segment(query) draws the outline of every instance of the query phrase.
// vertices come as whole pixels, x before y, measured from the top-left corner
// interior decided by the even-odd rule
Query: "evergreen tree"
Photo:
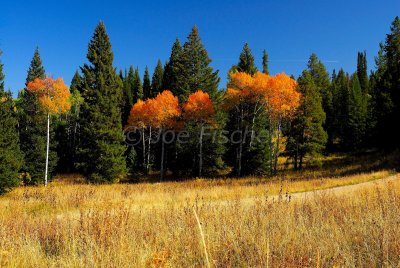
[[[18,114],[20,141],[21,150],[24,154],[24,164],[22,169],[26,175],[25,180],[26,183],[38,184],[44,181],[46,157],[46,138],[47,116],[41,109],[35,95],[30,92],[25,88],[19,93]],[[30,82],[37,78],[45,79],[45,71],[43,66],[38,48],[36,49],[27,74],[26,85]],[[57,143],[53,142],[51,145],[49,155],[49,174],[52,174],[57,164],[57,155],[56,151]],[[55,135],[54,128],[51,128],[50,134],[51,140],[55,141],[54,137]],[[51,120],[55,120],[54,116]]]
[[[386,37],[385,43],[380,45],[380,50],[376,60],[377,69],[374,75],[373,103],[377,121],[375,128],[376,137],[375,138],[380,144],[382,146],[386,148],[393,148],[394,145],[400,148],[400,142],[398,138],[400,135],[398,128],[393,129],[393,122],[397,122],[400,117],[400,34],[400,18],[396,17],[392,23],[390,28],[391,32]]]
[[[262,60],[263,69],[263,73],[268,74],[269,74],[269,69],[268,62],[269,64],[268,55],[265,49],[264,48]]]
[[[257,72],[257,68],[255,65],[254,61],[254,57],[252,53],[250,48],[246,42],[241,53],[239,57],[239,62],[233,69],[240,72],[245,72],[249,74],[253,75]]]
[[[133,68],[133,66],[130,66],[129,70],[126,76],[124,77],[123,82],[123,98],[122,103],[123,107],[122,112],[122,123],[124,126],[127,122],[128,117],[133,104],[136,102],[135,93],[134,89],[136,81],[135,72]]]
[[[79,125],[79,113],[81,105],[83,101],[81,96],[82,86],[82,78],[77,70],[74,75],[72,79],[70,87],[71,97],[71,110],[64,116],[60,116],[57,121],[56,132],[56,140],[58,141],[57,150],[57,154],[59,158],[57,170],[60,172],[70,172],[75,170],[76,154],[76,147],[78,143],[79,139],[80,130]]]
[[[367,95],[369,92],[369,80],[367,70],[367,64],[366,53],[365,51],[363,52],[358,52],[357,59],[357,73],[361,88],[364,95]]]
[[[144,99],[150,98],[153,95],[151,91],[151,84],[150,77],[148,69],[148,67],[146,66],[144,75],[143,80],[143,93]]]
[[[345,73],[343,69],[340,69],[337,75],[333,75],[332,80],[331,90],[332,94],[332,106],[333,116],[330,127],[328,128],[331,132],[330,131],[332,141],[331,145],[335,146],[335,149],[345,149],[346,139],[346,122],[348,122],[348,106],[350,87],[350,80],[348,74]]]
[[[347,148],[354,150],[360,149],[360,146],[363,140],[365,133],[365,124],[366,116],[365,112],[363,108],[363,95],[357,73],[354,73],[351,78],[351,92],[350,90],[348,105],[349,105],[348,112],[349,112],[347,126],[347,138],[346,140],[347,144]]]
[[[183,49],[178,38],[177,37],[175,42],[174,42],[169,60],[165,65],[164,70],[162,86],[162,89],[167,89],[171,91],[175,96],[179,96],[181,88],[181,83],[184,83],[180,79],[180,71],[184,69],[183,65]]]
[[[302,101],[292,125],[289,136],[287,148],[290,152],[294,160],[295,169],[302,169],[305,155],[309,156],[313,158],[321,153],[325,147],[327,140],[327,134],[323,128],[323,125],[326,118],[322,106],[322,99],[319,90],[314,81],[315,79],[307,69],[298,80],[298,89],[302,96]]]
[[[123,87],[122,82],[113,66],[113,54],[110,41],[106,31],[104,23],[100,22],[95,29],[94,34],[89,44],[87,56],[90,64],[86,64],[82,67],[83,79],[83,90],[82,95],[84,99],[80,113],[80,118],[82,137],[79,150],[80,162],[78,165],[83,173],[91,181],[98,183],[118,181],[126,175],[126,162],[125,155],[126,147],[123,143],[122,127],[121,120],[121,107],[123,92]]]
[[[138,67],[135,69],[134,78],[135,76],[134,81],[133,87],[134,97],[134,103],[136,103],[139,99],[143,99],[144,97],[143,85],[142,84]]]
[[[333,135],[331,127],[333,124],[333,98],[331,90],[329,75],[323,63],[320,61],[315,53],[312,53],[309,59],[308,66],[308,70],[312,77],[315,85],[319,91],[322,98],[322,103],[324,111],[326,115],[326,119],[324,124],[324,128],[328,133],[328,147],[331,148],[333,143]]]
[[[0,195],[16,186],[20,183],[19,175],[19,171],[22,165],[23,160],[23,156],[20,150],[19,143],[19,139],[17,129],[17,120],[15,115],[13,102],[11,92],[5,92],[4,87],[4,80],[3,65],[0,61],[0,126],[1,124],[0,133]]]
[[[157,64],[152,77],[151,86],[151,93],[150,98],[152,98],[154,97],[163,90],[162,85],[163,81],[164,69],[161,60],[158,60]]]
[[[214,71],[210,65],[211,61],[199,35],[198,29],[195,25],[189,35],[187,42],[183,45],[182,64],[177,68],[178,70],[177,76],[179,82],[176,94],[179,98],[181,102],[186,100],[189,94],[196,92],[197,90],[201,90],[209,94],[210,97],[214,100],[217,98],[218,86],[220,80],[218,76],[218,71]]]

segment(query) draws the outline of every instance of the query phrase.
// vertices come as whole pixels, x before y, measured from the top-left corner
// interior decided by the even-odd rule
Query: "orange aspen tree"
[[[161,139],[162,144],[161,161],[160,180],[163,180],[164,170],[164,142],[163,131],[166,129],[172,129],[176,127],[178,118],[181,114],[181,110],[179,105],[178,98],[173,95],[170,91],[166,90],[157,95],[155,98],[144,101],[140,100],[132,106],[128,120],[128,126],[134,126],[132,127],[142,128],[144,134],[145,129],[149,129],[149,137],[147,151],[147,162],[146,159],[146,154],[143,155],[144,162],[148,171],[150,159],[150,149],[152,129],[158,129]],[[145,145],[144,136],[142,136],[142,140],[144,149],[145,151]]]
[[[175,129],[178,124],[178,119],[181,115],[181,109],[179,105],[178,97],[175,97],[168,89],[157,95],[154,101],[155,108],[154,119],[152,123],[154,127],[159,129],[161,140],[161,153],[160,176],[160,181],[162,181],[164,176],[164,158],[165,152],[164,136],[163,134],[166,129]]]
[[[68,87],[64,82],[62,78],[53,79],[49,77],[42,79],[38,78],[33,81],[28,83],[27,89],[29,91],[37,96],[39,103],[41,107],[47,114],[47,138],[46,155],[45,176],[44,183],[47,187],[48,179],[48,165],[49,157],[50,135],[50,115],[59,115],[65,113],[71,109],[70,97],[70,93]]]
[[[189,96],[187,101],[183,107],[184,112],[183,116],[185,121],[192,122],[196,124],[200,127],[199,142],[199,165],[198,176],[200,177],[202,176],[203,160],[203,143],[204,125],[206,124],[211,125],[215,124],[214,115],[215,115],[215,111],[213,103],[208,93],[199,90]]]
[[[246,117],[251,117],[251,131],[250,148],[254,133],[253,128],[256,117],[260,115],[264,107],[266,110],[266,114],[269,120],[271,126],[276,126],[277,132],[277,140],[276,149],[274,153],[274,172],[276,172],[280,141],[282,120],[290,118],[300,103],[300,95],[296,89],[297,85],[296,81],[292,79],[284,73],[272,76],[259,72],[253,75],[242,72],[235,72],[230,74],[230,80],[227,91],[225,95],[225,106],[228,110],[233,108],[237,110],[239,115],[240,128],[244,128],[244,122]],[[245,138],[242,134],[242,140],[239,145],[238,154],[238,174],[240,177],[242,149]],[[272,153],[272,144],[270,147]],[[271,155],[271,162],[273,157]]]

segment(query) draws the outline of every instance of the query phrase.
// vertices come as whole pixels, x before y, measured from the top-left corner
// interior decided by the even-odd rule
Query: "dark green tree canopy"
[[[264,48],[262,60],[263,69],[263,73],[268,74],[269,74],[269,64],[268,55],[265,49]]]
[[[254,57],[248,43],[245,43],[245,44],[241,53],[239,57],[239,62],[236,67],[235,69],[240,72],[245,72],[252,75],[256,73],[257,72],[257,68],[255,65]]]
[[[123,94],[123,85],[121,80],[113,66],[113,54],[111,44],[103,22],[100,22],[96,28],[93,36],[89,44],[87,56],[90,64],[86,64],[82,67],[83,79],[83,94],[84,102],[81,109],[80,116],[80,120],[82,129],[81,142],[79,150],[80,160],[79,167],[89,180],[99,183],[117,181],[126,175],[125,148],[123,141],[121,117],[121,106]]]
[[[19,139],[17,129],[17,120],[13,109],[14,107],[11,92],[5,92],[4,87],[4,80],[3,65],[0,61],[0,135],[0,194],[10,190],[20,183],[19,172],[22,166],[23,158],[19,145]],[[0,57],[2,52],[0,50]]]

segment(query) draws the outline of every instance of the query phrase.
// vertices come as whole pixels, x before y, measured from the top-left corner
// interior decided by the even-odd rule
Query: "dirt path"
[[[351,185],[347,185],[335,187],[333,188],[316,190],[304,192],[290,194],[291,198],[295,198],[297,199],[302,198],[306,198],[323,195],[328,194],[341,194],[339,195],[345,194],[349,194],[355,191],[369,187],[379,186],[387,184],[388,182],[392,182],[400,179],[400,174],[396,174],[385,178],[366,182]]]
[[[293,193],[283,194],[282,199],[287,200],[290,196],[290,200],[298,200],[316,197],[321,196],[328,194],[343,195],[347,194],[351,194],[358,190],[364,189],[370,187],[381,186],[386,184],[400,179],[400,174],[396,174],[388,177],[371,181],[356,184],[340,186],[326,189],[313,190],[304,192]],[[246,205],[251,205],[258,200],[260,200],[260,196],[256,196],[254,197],[250,197],[240,198],[241,204]],[[216,205],[226,205],[230,204],[233,200],[215,200],[210,202]],[[267,197],[270,200],[276,200],[280,198],[278,194]]]

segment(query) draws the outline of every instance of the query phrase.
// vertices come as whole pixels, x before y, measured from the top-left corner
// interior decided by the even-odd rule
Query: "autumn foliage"
[[[230,82],[225,97],[225,107],[228,109],[233,107],[241,103],[246,102],[261,104],[265,106],[269,114],[273,118],[285,117],[292,115],[294,111],[300,104],[300,93],[296,90],[297,84],[295,80],[283,73],[272,76],[258,72],[254,76],[243,72],[230,73]]]
[[[183,105],[184,114],[184,118],[189,121],[200,123],[205,123],[214,124],[214,118],[215,111],[213,103],[208,93],[199,90],[189,96],[187,102]]]
[[[40,104],[42,108],[46,113],[53,114],[61,114],[66,112],[71,109],[71,104],[69,100],[70,96],[70,93],[62,78],[53,79],[53,78],[48,77],[44,79],[37,78],[33,81],[28,83],[28,91],[36,95]]]
[[[128,125],[131,126],[143,128],[149,127],[158,128],[170,128],[174,127],[176,123],[176,119],[181,115],[181,110],[179,104],[178,98],[174,96],[170,91],[166,90],[161,93],[157,95],[154,99],[149,99],[145,101],[140,100],[132,106],[128,120]]]

